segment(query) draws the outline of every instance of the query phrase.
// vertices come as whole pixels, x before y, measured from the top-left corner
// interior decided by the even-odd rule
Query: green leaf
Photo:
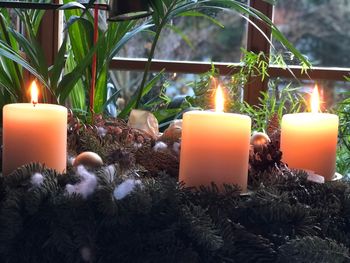
[[[71,103],[74,112],[78,110],[81,111],[86,111],[86,90],[81,80],[78,80],[69,94],[70,103]],[[66,72],[70,72],[73,71],[76,66],[72,52],[70,52],[67,58],[65,68]]]
[[[68,30],[69,34],[69,36],[72,48],[76,60],[79,61],[83,59],[88,51],[91,47],[92,46],[93,34],[93,24],[88,20],[84,18],[80,18],[80,19],[70,26]],[[65,13],[72,12],[76,12],[77,10],[71,11],[73,10],[66,10]],[[77,18],[76,14],[72,17]]]
[[[194,48],[193,44],[192,44],[190,39],[181,31],[181,29],[173,25],[168,24],[168,25],[165,26],[170,29],[180,36],[186,43],[187,45],[193,49],[194,49]]]
[[[148,94],[155,84],[161,78],[163,74],[164,70],[163,70],[160,72],[148,82],[145,86],[142,91],[141,97],[143,97],[147,94]],[[126,118],[132,109],[135,107],[137,98],[137,92],[123,110],[118,116],[118,117],[122,118]]]
[[[121,89],[118,90],[111,95],[106,101],[104,105],[102,107],[102,112],[104,112],[109,104],[111,103],[117,98],[121,91]]]
[[[75,23],[70,25],[68,29],[69,40],[71,47],[70,52],[73,52],[75,61],[78,67],[83,61],[92,47],[93,45],[93,31],[94,33],[93,24],[93,19],[88,16],[79,18],[82,13],[82,10],[65,10],[64,12],[66,17],[69,21],[70,18],[76,19]],[[79,73],[84,86],[88,89],[91,84],[91,63],[85,65],[85,69]],[[103,37],[100,36],[99,41],[100,45],[102,43]]]
[[[38,10],[30,9],[32,10],[18,9],[14,9],[20,19],[21,22],[23,23],[26,30],[26,34],[28,37],[35,38],[38,32],[38,30],[45,12],[44,10]],[[48,3],[51,2],[48,0],[46,1],[42,1]]]
[[[141,25],[126,33],[118,42],[113,48],[111,52],[110,53],[108,60],[111,60],[129,40],[137,34],[145,30],[150,28],[153,25],[151,24],[146,23]]]
[[[50,75],[50,85],[54,93],[57,88],[57,84],[60,77],[64,69],[65,65],[65,58],[67,41],[67,37],[66,36],[63,40],[63,41],[53,64],[49,71]]]
[[[154,21],[157,26],[158,24],[159,26],[160,22],[164,16],[165,12],[163,2],[162,0],[150,0],[150,4],[152,8],[154,11],[152,16]]]
[[[76,21],[80,20],[81,17],[79,16],[71,16],[65,24],[64,29],[64,31],[67,31]]]
[[[157,119],[159,123],[163,123],[162,122],[171,118],[175,118],[182,110],[181,108],[177,108],[175,109],[161,109],[154,112],[153,113],[154,115]]]
[[[2,41],[0,41],[0,56],[3,56],[17,63],[26,69],[36,77],[37,77],[40,82],[46,87],[49,89],[50,89],[49,85],[48,84],[41,74],[38,73],[33,67],[29,65],[27,61],[25,60],[15,52],[6,44]]]
[[[13,91],[19,98],[21,94],[21,89],[23,85],[22,71],[16,63],[9,59],[2,57],[1,60],[1,64],[3,72],[2,76],[3,84],[7,86],[7,90],[13,90]],[[20,50],[17,42],[13,36],[8,33],[8,24],[11,19],[6,9],[3,9],[0,15],[0,35],[2,40],[16,52]]]
[[[222,28],[224,28],[224,26],[221,22],[214,18],[198,11],[186,11],[182,13],[181,12],[180,16],[189,17],[201,17],[206,19],[210,21],[214,24]]]
[[[105,65],[101,71],[100,72],[97,79],[95,88],[94,107],[94,112],[97,113],[102,113],[103,111],[103,106],[105,103],[107,99],[107,82],[108,66],[106,63]]]
[[[75,2],[70,2],[63,5],[59,8],[59,10],[74,9],[78,8],[82,9],[86,9],[85,6],[78,2],[77,2],[73,1]]]
[[[89,50],[85,57],[80,61],[79,62],[73,71],[63,76],[63,77],[58,86],[57,92],[56,93],[59,98],[59,100],[62,104],[66,100],[74,86],[81,77],[91,63],[92,62],[92,58],[97,49],[98,46],[102,40],[102,38],[97,41],[97,42],[95,46]]]
[[[41,48],[36,39],[28,39],[18,32],[10,28],[10,32],[18,42],[25,52],[31,64],[32,64],[47,82],[48,79],[48,67],[43,49]]]

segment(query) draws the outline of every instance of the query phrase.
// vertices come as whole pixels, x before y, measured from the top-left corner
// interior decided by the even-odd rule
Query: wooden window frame
[[[207,62],[185,61],[161,60],[154,59],[151,65],[151,71],[159,71],[164,69],[167,72],[172,72],[194,74],[204,73],[210,70],[213,65],[220,70],[220,74],[225,75],[232,74],[238,71],[240,67],[238,63],[222,63],[218,62],[212,63]],[[350,74],[350,68],[326,67],[315,67],[308,71],[308,74],[302,74],[300,66],[289,66],[289,71],[277,66],[271,65],[268,71],[270,78],[282,77],[285,78],[292,78],[296,77],[302,80],[325,80],[344,81],[345,76]],[[53,62],[58,49],[59,37],[59,19],[58,12],[48,11],[53,13],[46,14],[41,28],[42,38],[47,55],[49,59],[48,62]],[[246,49],[250,51],[258,52],[262,51],[268,55],[270,51],[270,43],[255,27],[248,23],[247,34],[247,40]],[[132,71],[143,71],[147,61],[146,59],[132,58],[114,58],[110,64],[110,69]],[[245,87],[244,94],[244,100],[250,104],[257,104],[262,90],[266,92],[269,79],[268,78],[264,81],[250,81],[250,84]],[[273,6],[262,0],[249,0],[249,5],[263,13],[272,20],[273,18]],[[269,37],[271,37],[270,29],[253,18],[252,20],[259,25],[264,33]],[[60,0],[54,0],[56,4]],[[51,41],[47,41],[49,38]]]

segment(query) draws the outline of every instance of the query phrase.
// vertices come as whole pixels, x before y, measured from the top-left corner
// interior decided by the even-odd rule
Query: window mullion
[[[257,53],[261,52],[261,51],[265,53],[267,58],[269,57],[270,49],[270,45],[267,39],[263,36],[259,30],[254,27],[255,26],[248,22],[247,39],[247,50]],[[244,100],[250,104],[255,105],[259,103],[259,98],[262,91],[266,91],[268,86],[268,81],[267,77],[263,82],[260,78],[251,77],[245,87],[244,92]],[[250,7],[260,11],[272,20],[272,15],[273,9],[272,5],[262,0],[250,0],[249,3]],[[271,30],[268,26],[257,19],[253,18],[250,18],[254,24],[256,24],[264,33],[268,38],[271,38]]]
[[[38,33],[38,40],[40,44],[43,49],[45,55],[46,61],[49,66],[53,64],[57,55],[59,47],[60,37],[59,39],[59,34],[62,22],[60,22],[60,16],[59,11],[53,10],[46,10],[41,22]],[[47,94],[49,102],[54,102],[50,94]],[[59,0],[54,0],[53,3],[59,3]]]

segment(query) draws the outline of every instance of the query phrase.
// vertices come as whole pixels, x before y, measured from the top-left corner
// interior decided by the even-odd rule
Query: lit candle
[[[6,104],[3,109],[3,174],[8,175],[17,168],[22,165],[34,162],[39,162],[62,173],[66,168],[67,120],[67,109],[62,106],[50,104],[38,104],[38,89],[34,81],[31,86],[31,90],[32,98],[31,103]]]
[[[251,120],[248,116],[223,112],[224,99],[220,85],[216,93],[216,112],[200,111],[194,111],[186,112],[183,117],[183,124],[180,163],[180,173],[179,180],[184,182],[188,186],[192,186],[209,185],[213,182],[222,189],[222,184],[236,184],[241,187],[242,191],[246,191],[247,185],[250,135],[251,131]]]
[[[337,115],[324,113],[319,113],[319,96],[317,86],[316,86],[311,98],[311,113],[306,113],[288,114],[283,116],[281,127],[281,150],[283,154],[283,160],[290,168],[310,170],[324,177],[327,182],[332,179],[335,173],[336,157],[336,151],[339,119]]]

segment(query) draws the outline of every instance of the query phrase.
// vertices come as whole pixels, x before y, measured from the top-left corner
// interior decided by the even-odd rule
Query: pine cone
[[[268,122],[267,129],[267,134],[271,140],[279,144],[275,145],[277,146],[279,150],[279,146],[280,147],[279,143],[280,139],[280,122],[278,114],[274,114]]]
[[[135,155],[137,163],[144,167],[152,176],[158,176],[160,172],[165,172],[171,176],[176,178],[178,176],[179,168],[179,160],[177,156],[173,154],[170,150],[160,151],[155,151],[151,148],[144,147],[138,150]]]
[[[279,148],[279,141],[270,141],[272,142],[266,144],[260,145],[251,146],[249,159],[250,169],[255,171],[258,172],[262,172],[272,168],[276,166],[274,165],[280,166],[282,157],[282,153]]]
[[[135,167],[135,158],[132,149],[123,148],[117,147],[115,147],[110,150],[107,160],[108,163],[117,163],[120,165],[121,169],[125,169],[125,170]]]

